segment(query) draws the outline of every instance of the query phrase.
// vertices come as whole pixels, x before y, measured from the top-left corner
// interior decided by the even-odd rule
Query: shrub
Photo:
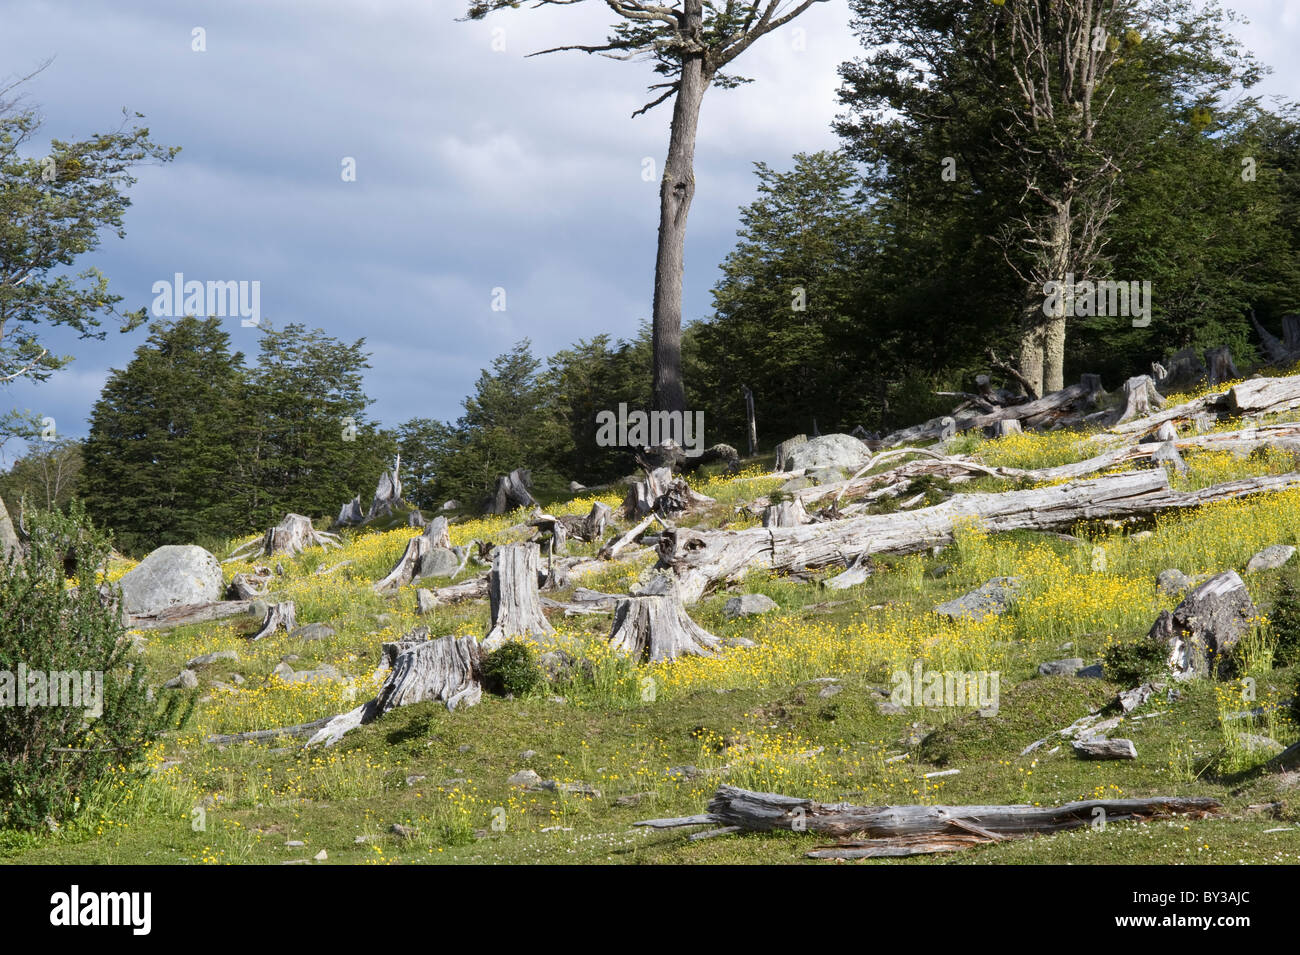
[[[1159,641],[1145,638],[1134,641],[1114,644],[1106,649],[1103,655],[1103,667],[1108,678],[1115,682],[1130,687],[1140,685],[1163,673],[1167,662],[1167,648]]]
[[[482,665],[485,682],[489,690],[493,692],[518,696],[524,695],[542,683],[544,678],[531,647],[521,642],[511,641],[486,656]]]
[[[1300,581],[1295,570],[1291,570],[1284,575],[1270,615],[1270,620],[1276,641],[1274,653],[1275,665],[1284,666],[1300,664]]]
[[[0,573],[0,826],[27,830],[70,819],[117,766],[116,780],[147,775],[140,761],[144,750],[166,727],[181,724],[188,715],[175,694],[162,706],[149,702],[145,666],[126,660],[132,648],[101,574],[109,552],[107,541],[90,527],[81,508],[74,504],[68,512],[39,513],[29,518],[30,538],[26,560],[5,563]]]

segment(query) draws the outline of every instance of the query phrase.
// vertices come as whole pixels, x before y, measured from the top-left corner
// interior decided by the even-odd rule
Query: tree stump
[[[401,502],[402,484],[400,478],[400,455],[396,455],[392,470],[381,475],[370,507],[363,522],[369,522],[379,517],[391,515],[393,508]]]
[[[269,604],[262,626],[258,632],[248,639],[255,641],[265,638],[282,629],[288,632],[297,628],[295,603],[291,601]]]
[[[1018,434],[1023,433],[1023,428],[1019,419],[1004,419],[991,426],[989,430],[989,436],[993,438],[1002,438],[1012,434]]]
[[[677,513],[714,503],[713,499],[692,490],[683,478],[673,476],[670,468],[662,467],[648,472],[646,480],[633,483],[623,504],[624,513],[627,518],[634,519],[653,513],[663,515]]]
[[[249,600],[265,595],[268,591],[272,576],[270,568],[258,566],[254,568],[254,574],[239,573],[233,576],[228,594],[232,600]]]
[[[277,526],[268,530],[263,539],[262,556],[298,555],[311,546],[319,546],[327,550],[330,546],[342,548],[336,535],[315,530],[309,517],[296,514],[288,514]]]
[[[539,506],[531,494],[532,479],[530,471],[526,469],[515,469],[508,474],[497,477],[496,487],[487,512],[496,515],[501,515],[520,507],[534,507]]]
[[[539,547],[530,542],[505,545],[497,548],[494,553],[489,581],[489,591],[491,611],[491,626],[483,642],[484,650],[495,650],[511,638],[552,634],[553,628],[543,613],[538,592]]]
[[[778,444],[775,450],[775,457],[774,470],[780,472],[789,470],[788,459],[789,453],[795,447],[808,441],[807,435],[799,434]]]
[[[1205,354],[1205,360],[1208,367],[1208,380],[1211,387],[1241,377],[1232,358],[1229,346],[1226,345],[1207,350]]]
[[[1165,399],[1157,390],[1154,380],[1149,376],[1130,377],[1124,384],[1125,408],[1116,423],[1121,423],[1146,416],[1166,405]]]
[[[445,517],[438,517],[428,523],[422,534],[408,541],[407,547],[388,575],[374,585],[374,592],[379,593],[406,585],[418,577],[425,575],[426,567],[426,558],[436,550],[450,550],[449,526]]]
[[[1159,365],[1153,365],[1154,379],[1164,391],[1169,392],[1178,387],[1192,384],[1205,376],[1207,370],[1193,348],[1186,348],[1169,357]]]
[[[672,587],[666,594],[620,598],[615,605],[613,626],[609,642],[612,647],[628,653],[636,659],[651,662],[671,661],[681,656],[711,656],[720,646],[719,639],[702,628],[688,616],[676,588]]]
[[[359,493],[352,501],[342,506],[334,526],[339,527],[360,525],[365,519],[365,515],[361,508]]]
[[[801,500],[797,498],[790,500],[768,505],[764,510],[762,521],[763,527],[791,527],[809,523],[811,519],[807,513]]]
[[[428,627],[418,627],[400,641],[384,645],[384,661],[391,669],[376,697],[353,710],[335,717],[327,723],[308,740],[307,745],[332,746],[350,730],[373,721],[394,708],[428,700],[441,701],[453,712],[458,706],[472,706],[480,701],[482,693],[481,658],[478,642],[471,636],[447,636],[428,641]]]

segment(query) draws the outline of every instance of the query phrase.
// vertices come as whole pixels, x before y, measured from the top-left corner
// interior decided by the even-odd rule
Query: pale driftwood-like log
[[[610,539],[599,551],[598,556],[604,560],[611,560],[617,557],[619,553],[631,543],[658,518],[652,513],[639,523],[622,534]]]
[[[273,577],[269,567],[254,567],[253,573],[236,573],[232,579],[229,589],[229,597],[236,600],[250,600],[266,595]]]
[[[249,613],[254,604],[254,600],[229,600],[194,604],[174,606],[154,615],[130,616],[130,627],[143,630],[165,629],[189,624],[209,622]]]
[[[659,566],[675,571],[684,601],[691,604],[722,581],[741,579],[752,566],[784,573],[841,563],[845,554],[907,553],[951,542],[956,525],[974,521],[993,533],[1014,530],[1051,530],[1087,519],[1134,517],[1300,486],[1300,473],[1261,476],[1226,483],[1196,491],[1172,491],[1164,468],[1081,480],[1064,485],[1007,492],[957,495],[938,505],[910,511],[856,517],[840,521],[790,528],[750,528],[733,531],[666,530],[658,539]]]
[[[839,845],[808,851],[810,858],[853,858],[898,857],[958,850],[978,845],[1091,826],[1101,816],[1108,824],[1124,821],[1146,821],[1174,816],[1203,818],[1220,812],[1220,802],[1207,797],[1158,796],[1141,798],[1084,800],[1055,807],[1024,805],[914,805],[866,806],[818,803],[810,799],[751,791],[724,784],[718,788],[705,813],[693,816],[639,821],[633,825],[662,829],[697,826],[730,827],[749,832],[808,831],[846,840]]]
[[[496,486],[488,510],[490,514],[501,515],[520,507],[534,507],[538,506],[531,493],[532,482],[531,471],[519,468],[497,478]]]
[[[1166,400],[1159,392],[1153,379],[1146,375],[1129,378],[1123,386],[1125,404],[1117,423],[1122,423],[1149,416],[1152,412],[1165,406]]]
[[[808,523],[812,520],[807,513],[800,499],[795,498],[775,504],[769,504],[763,512],[762,523],[763,527],[784,527],[797,526]]]
[[[512,638],[549,635],[554,629],[543,614],[538,590],[539,550],[536,544],[530,542],[505,545],[495,549],[489,582],[491,614],[491,625],[483,643],[484,650],[493,650]]]
[[[942,416],[923,423],[896,431],[881,439],[880,447],[887,448],[923,441],[939,440],[953,432],[990,428],[1005,420],[1018,420],[1031,427],[1047,423],[1065,414],[1071,406],[1089,405],[1098,391],[1093,376],[1089,379],[1032,401],[998,408],[988,413],[975,413],[963,412],[949,416]]]
[[[1258,378],[1239,383],[1227,391],[1226,404],[1230,412],[1237,415],[1277,413],[1300,407],[1300,376],[1273,378]]]
[[[866,555],[858,555],[844,572],[828,579],[823,583],[827,588],[837,590],[845,589],[865,583],[873,572],[870,560]]]
[[[258,632],[248,639],[254,641],[261,640],[280,630],[288,632],[297,628],[295,603],[291,601],[285,601],[268,605],[267,613]]]
[[[245,742],[263,742],[286,737],[308,736],[329,723],[332,718],[328,717],[302,724],[278,728],[229,734],[214,734],[206,736],[203,741],[210,744],[231,744]]]
[[[675,587],[668,587],[668,593],[622,598],[615,604],[613,625],[609,642],[611,646],[629,654],[635,659],[654,663],[674,660],[681,656],[710,656],[720,647],[720,641],[697,624],[687,614]]]
[[[480,701],[482,692],[481,658],[478,642],[471,636],[446,636],[429,641],[427,628],[419,627],[394,647],[396,652],[388,675],[375,698],[348,712],[332,718],[307,741],[308,746],[319,745],[330,746],[339,741],[349,730],[371,722],[395,708],[428,700],[443,702],[451,712],[459,706],[472,706]]]
[[[1205,354],[1208,381],[1211,386],[1217,386],[1240,377],[1239,373],[1231,355],[1230,347],[1225,345],[1207,350]]]

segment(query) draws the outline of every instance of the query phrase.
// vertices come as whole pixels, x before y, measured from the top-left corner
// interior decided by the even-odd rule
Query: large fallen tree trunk
[[[553,634],[553,628],[542,611],[538,587],[539,549],[536,544],[529,542],[505,545],[494,550],[490,581],[491,626],[483,642],[483,648],[488,651],[495,650],[511,638]]]
[[[1100,817],[1107,824],[1122,821],[1145,821],[1179,815],[1198,819],[1220,812],[1221,804],[1212,798],[1160,796],[1142,798],[1085,800],[1054,807],[1023,805],[932,806],[928,805],[860,806],[845,803],[825,804],[802,798],[747,790],[722,784],[703,815],[642,821],[633,824],[660,829],[693,826],[715,826],[730,831],[777,831],[814,832],[847,839],[840,845],[808,851],[808,858],[862,858],[907,856],[958,850],[974,846],[1095,825]]]
[[[899,430],[883,437],[878,446],[888,448],[907,443],[940,439],[953,425],[958,432],[978,428],[986,428],[1007,420],[1020,420],[1024,425],[1035,426],[1063,413],[1071,406],[1090,406],[1101,388],[1094,375],[1088,376],[1085,380],[1032,401],[1000,408],[988,413],[976,414],[964,413],[936,418],[922,424]]]
[[[1168,510],[1300,486],[1300,473],[1261,476],[1229,482],[1197,491],[1180,492],[1171,489],[1165,469],[1158,469],[1082,480],[1063,485],[1019,491],[957,495],[940,504],[911,511],[858,517],[821,524],[784,528],[750,528],[733,531],[698,531],[682,528],[668,529],[658,538],[659,567],[674,570],[685,602],[692,603],[723,580],[740,580],[751,566],[786,573],[843,563],[845,554],[868,556],[879,553],[908,553],[951,542],[956,525],[974,521],[991,533],[1015,530],[1050,530],[1084,520],[1145,516]]]
[[[134,629],[147,630],[162,629],[197,623],[203,623],[249,613],[254,605],[254,600],[229,600],[195,604],[181,605],[168,608],[154,615],[131,616],[129,626]]]

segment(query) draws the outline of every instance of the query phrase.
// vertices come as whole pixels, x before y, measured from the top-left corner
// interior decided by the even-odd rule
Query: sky
[[[279,326],[296,321],[348,341],[364,337],[373,358],[365,379],[373,416],[391,428],[412,417],[456,418],[482,367],[525,337],[540,358],[598,333],[629,339],[649,317],[658,211],[658,173],[667,142],[671,103],[633,120],[656,76],[649,65],[568,52],[529,58],[527,54],[564,43],[603,41],[613,16],[602,2],[501,12],[480,22],[458,22],[465,0],[58,0],[0,0],[0,78],[25,75],[50,58],[50,65],[22,89],[46,118],[32,155],[54,138],[81,138],[117,127],[124,109],[142,113],[156,143],[183,147],[175,162],[138,169],[122,240],[111,234],[80,264],[99,267],[128,311],[154,305],[153,284],[182,273],[186,280],[259,282],[262,319]],[[683,317],[688,321],[707,317],[720,264],[736,242],[739,209],[755,198],[754,162],[788,169],[793,154],[835,147],[837,66],[863,52],[849,29],[848,0],[826,0],[750,49],[732,67],[755,82],[733,90],[710,90],[704,101],[696,159],[697,190],[688,227]],[[53,418],[59,435],[84,436],[92,406],[112,369],[124,367],[148,333],[143,329],[93,342],[62,335],[51,340],[76,360],[45,383],[0,388],[0,408],[17,407]],[[1240,0],[1226,5],[1250,20],[1235,32],[1274,71],[1262,92],[1300,100],[1300,0]],[[235,315],[223,320],[234,348],[255,355],[259,332]]]

